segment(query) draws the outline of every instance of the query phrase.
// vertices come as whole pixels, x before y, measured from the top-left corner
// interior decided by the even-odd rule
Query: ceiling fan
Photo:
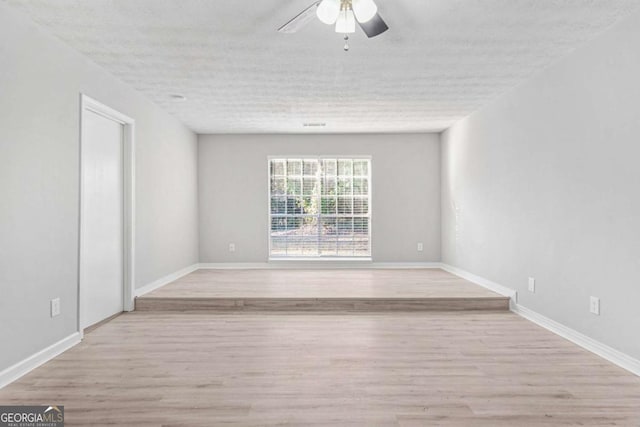
[[[355,32],[356,21],[369,38],[374,37],[388,30],[388,26],[378,13],[378,8],[373,0],[319,0],[316,1],[284,25],[278,29],[279,32],[286,33],[295,33],[308,23],[315,15],[322,22],[328,25],[335,25],[335,32],[344,34],[345,44],[344,49],[348,51],[348,34]]]

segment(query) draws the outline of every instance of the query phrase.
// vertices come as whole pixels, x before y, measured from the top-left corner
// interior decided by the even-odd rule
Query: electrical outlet
[[[61,310],[60,305],[60,298],[55,298],[50,301],[50,305],[51,317],[54,317],[60,315]]]
[[[236,248],[234,243],[230,243],[228,248],[229,250],[229,252],[235,252]]]
[[[591,296],[590,299],[590,311],[591,313],[596,315],[600,315],[600,299],[597,297]]]
[[[529,277],[528,280],[528,290],[533,293],[535,293],[535,278]]]
[[[423,243],[419,242],[421,243],[417,243],[417,250],[418,252],[422,252],[424,250]]]

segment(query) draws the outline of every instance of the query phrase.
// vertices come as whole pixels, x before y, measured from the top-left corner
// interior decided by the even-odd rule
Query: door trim
[[[119,123],[123,125],[123,263],[123,311],[133,311],[134,307],[135,272],[135,120],[82,93],[80,93],[80,141],[79,160],[80,164],[79,213],[79,235],[78,258],[77,326],[79,334],[83,335],[81,303],[82,289],[80,269],[81,265],[81,249],[83,245],[83,220],[82,216],[83,208],[83,179],[82,150],[84,142],[82,138],[83,118],[86,110]]]

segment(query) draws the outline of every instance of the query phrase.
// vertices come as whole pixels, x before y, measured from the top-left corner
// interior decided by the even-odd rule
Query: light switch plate
[[[591,296],[590,299],[590,311],[591,313],[596,315],[600,315],[600,299],[597,297]]]
[[[50,301],[50,313],[51,317],[54,317],[60,315],[61,310],[60,303],[60,298],[55,298]]]
[[[533,293],[535,293],[535,278],[529,277],[528,280],[528,290]]]

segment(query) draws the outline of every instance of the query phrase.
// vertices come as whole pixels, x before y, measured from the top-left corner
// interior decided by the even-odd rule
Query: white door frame
[[[123,265],[124,269],[123,280],[123,311],[130,311],[134,310],[135,268],[135,144],[134,138],[135,132],[135,120],[109,107],[86,95],[81,93],[80,100],[80,194],[79,215],[80,220],[79,233],[78,270],[78,331],[82,337],[83,332],[82,313],[81,306],[82,302],[81,263],[80,257],[84,234],[83,229],[83,178],[82,151],[84,146],[83,135],[83,117],[86,110],[119,123],[123,125],[123,181],[124,185],[123,194]]]

